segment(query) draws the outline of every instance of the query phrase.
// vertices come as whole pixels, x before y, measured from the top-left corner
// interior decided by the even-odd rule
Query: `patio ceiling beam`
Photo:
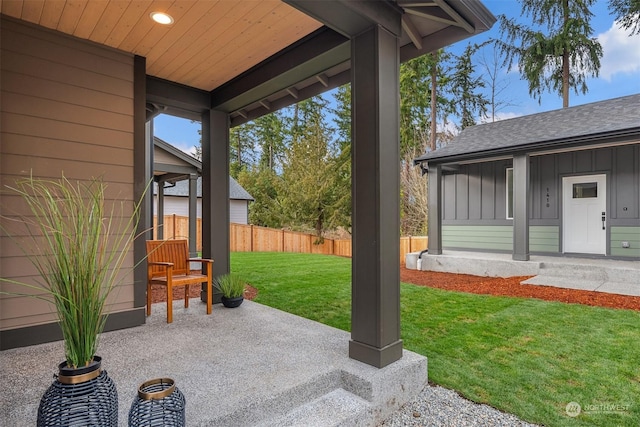
[[[465,19],[447,3],[443,0],[435,0],[436,4],[454,20],[454,24],[461,27],[471,34],[475,33],[475,28],[470,22]]]
[[[422,38],[418,30],[409,15],[406,14],[402,16],[402,26],[414,45],[418,49],[422,49]]]
[[[298,90],[293,87],[289,88],[287,88],[287,93],[289,93],[293,98],[297,100],[299,97],[299,95]]]
[[[423,38],[422,37],[420,49],[415,43],[410,43],[405,45],[400,48],[400,61],[405,62],[409,60],[425,54],[430,53],[444,47],[465,39],[469,37],[469,34],[461,28],[453,26],[449,26],[442,30]]]
[[[209,109],[210,101],[210,96],[209,92],[198,89],[155,77],[147,75],[146,80],[146,102],[160,108],[166,113],[193,120],[200,120],[202,112]]]
[[[373,25],[380,25],[392,34],[399,37],[402,30],[400,22],[394,18],[403,12],[393,1],[358,1],[336,0],[283,0],[287,3],[343,35],[350,38],[362,33]]]
[[[281,91],[286,93],[287,89],[308,78],[320,74],[333,67],[349,60],[350,53],[348,39],[329,28],[323,27],[295,44],[276,54],[227,83],[211,92],[210,108],[229,113],[237,111]]]
[[[250,121],[276,110],[286,107],[302,100],[307,99],[348,83],[350,82],[350,70],[346,70],[328,79],[328,87],[319,82],[319,81],[300,90],[295,90],[297,97],[295,97],[287,90],[289,96],[284,96],[270,102],[271,110],[267,110],[264,106],[260,105],[259,107],[250,110],[244,109],[236,111],[237,115],[232,115],[231,120],[231,128]]]
[[[318,75],[317,74],[316,79],[326,88],[328,88],[329,84],[329,79],[327,75],[323,73]]]

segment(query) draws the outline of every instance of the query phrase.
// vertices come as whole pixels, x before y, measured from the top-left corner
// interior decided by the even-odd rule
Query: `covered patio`
[[[133,328],[105,333],[101,337],[99,354],[103,357],[103,367],[116,384],[119,398],[119,425],[127,425],[128,414],[139,385],[151,378],[171,377],[186,399],[186,420],[188,426],[323,426],[338,425],[361,426],[376,425],[394,410],[420,392],[426,384],[426,358],[405,350],[402,359],[384,369],[378,369],[349,358],[347,354],[349,333],[246,300],[238,309],[228,309],[216,304],[211,315],[207,316],[201,303],[193,300],[190,308],[186,310],[178,300],[174,305],[175,320],[167,325],[165,303],[155,304],[146,324]],[[0,355],[0,365],[6,374],[0,398],[0,419],[5,426],[33,426],[40,398],[50,384],[63,350],[62,341],[3,351]]]
[[[401,359],[399,292],[399,64],[491,28],[496,18],[477,0],[467,2],[349,1],[264,0],[259,2],[159,1],[123,3],[118,1],[65,3],[52,0],[37,3],[9,0],[2,3],[2,184],[26,174],[55,177],[62,171],[71,179],[85,180],[100,175],[130,201],[142,199],[141,237],[136,242],[131,263],[143,259],[152,224],[151,195],[143,193],[153,174],[153,117],[162,112],[202,122],[203,258],[215,259],[214,275],[229,273],[229,128],[349,82],[352,90],[353,296],[349,357],[380,368]],[[29,298],[2,298],[1,349],[56,340],[61,336],[47,304],[34,305]],[[144,324],[145,264],[140,263],[112,308],[107,330]],[[34,274],[17,265],[29,265],[17,250],[2,251],[3,276],[24,280]],[[163,26],[150,19],[157,12],[168,14],[169,25]],[[7,198],[0,213],[7,216],[16,199]]]
[[[158,309],[151,319],[145,319],[145,265],[141,262],[126,279],[109,307],[108,331],[101,342],[100,353],[119,387],[123,412],[137,384],[150,377],[171,375],[186,392],[193,425],[230,424],[237,416],[251,423],[255,413],[274,420],[292,408],[273,409],[288,404],[304,405],[334,390],[346,390],[330,397],[337,409],[345,400],[378,417],[387,405],[398,406],[415,388],[406,382],[426,383],[426,360],[404,351],[400,333],[399,250],[399,64],[489,29],[496,20],[480,1],[312,1],[300,0],[226,1],[192,0],[125,2],[111,0],[70,2],[5,0],[0,14],[2,114],[0,176],[3,186],[27,175],[87,180],[100,175],[110,187],[110,197],[132,203],[142,197],[141,235],[128,259],[130,267],[143,258],[152,223],[151,194],[144,191],[153,174],[153,117],[162,112],[202,122],[203,258],[214,258],[214,276],[229,272],[229,128],[350,82],[352,91],[352,137],[353,245],[351,334],[331,330],[279,313],[264,314],[265,308],[250,303],[237,312],[214,308],[214,314],[188,323],[189,316],[201,314],[194,306],[176,325],[167,325]],[[15,367],[2,398],[7,420],[26,420],[64,353],[60,340],[61,334],[54,314],[46,303],[28,297],[0,296],[0,344],[2,365]],[[1,277],[31,281],[36,274],[6,236],[2,236]],[[20,204],[16,195],[3,198],[0,216],[10,215]],[[163,28],[149,17],[158,10],[170,14],[173,23]],[[293,399],[308,394],[307,401]]]

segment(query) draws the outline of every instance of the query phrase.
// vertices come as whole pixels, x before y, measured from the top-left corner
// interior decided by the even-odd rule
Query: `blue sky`
[[[603,55],[599,77],[587,79],[588,93],[583,96],[570,92],[570,107],[632,94],[640,93],[640,35],[629,37],[627,33],[617,27],[607,8],[608,0],[597,0],[592,10],[594,14],[591,23],[594,30],[593,36],[597,37],[603,48]],[[511,105],[502,108],[498,113],[498,118],[509,118],[562,108],[562,99],[554,93],[544,93],[540,104],[528,94],[527,82],[520,79],[517,69],[509,72],[505,69],[500,79],[506,87],[503,97],[509,100]],[[198,144],[200,124],[183,119],[164,115],[154,119],[154,134],[167,142],[189,153],[194,151],[194,146]],[[486,7],[496,16],[502,14],[527,22],[528,17],[519,17],[521,10],[520,4],[515,0],[482,0]],[[461,54],[468,42],[480,43],[491,38],[498,38],[500,34],[498,22],[488,31],[452,46],[447,49],[456,54]]]

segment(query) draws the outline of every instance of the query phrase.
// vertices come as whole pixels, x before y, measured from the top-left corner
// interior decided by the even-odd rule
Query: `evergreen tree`
[[[482,93],[477,90],[485,87],[485,83],[480,76],[475,76],[475,65],[473,59],[473,55],[481,47],[469,43],[462,54],[456,57],[451,82],[451,87],[454,105],[457,107],[457,113],[460,117],[460,130],[476,124],[475,117],[486,115],[488,101]]]
[[[281,168],[285,148],[286,128],[286,124],[284,114],[279,110],[256,119],[253,123],[253,129],[252,136],[260,148],[260,154],[258,164],[260,169],[267,168],[274,172]]]
[[[620,27],[627,30],[631,30],[629,36],[640,34],[640,0],[609,0],[609,8],[614,16]]]
[[[351,87],[350,83],[338,88],[334,95],[334,98],[336,103],[336,107],[333,111],[335,117],[334,121],[337,127],[336,129],[337,135],[337,142],[341,148],[351,145],[352,141],[351,134]]]
[[[432,59],[430,55],[424,55],[401,64],[400,69],[400,149],[401,157],[404,153],[413,151],[414,147],[424,145],[430,126],[429,114],[430,110],[429,100],[431,92],[430,83],[431,79]]]
[[[249,122],[230,129],[229,138],[230,149],[229,153],[230,159],[230,175],[237,178],[242,170],[249,168],[253,163],[255,158],[254,149],[254,140],[252,136],[252,130],[253,124]]]
[[[534,26],[547,28],[546,33],[519,23],[501,14],[500,18],[501,34],[506,39],[495,41],[506,56],[505,63],[510,70],[515,61],[523,78],[529,82],[529,93],[540,102],[542,93],[545,89],[562,95],[564,109],[569,106],[569,90],[573,89],[577,93],[587,93],[586,76],[598,76],[602,54],[602,47],[592,36],[593,30],[589,22],[593,15],[589,9],[595,0],[521,0],[524,14],[531,16]]]
[[[273,228],[281,228],[282,220],[282,209],[278,202],[278,198],[282,187],[282,179],[274,172],[268,168],[256,168],[252,169],[244,169],[240,171],[237,179],[238,183],[250,193],[254,197],[254,201],[250,204],[249,213],[249,221],[251,224]]]
[[[449,80],[445,65],[450,58],[450,53],[440,49],[437,54],[420,56],[400,65],[400,153],[403,158],[407,152],[424,151],[429,140],[429,136],[432,129],[436,131],[435,121],[438,117],[443,120],[453,111],[451,100],[444,96]]]
[[[287,158],[283,168],[283,187],[279,197],[285,220],[285,224],[293,228],[308,227],[315,229],[319,242],[323,240],[323,234],[329,228],[333,228],[328,219],[333,216],[336,201],[335,174],[334,166],[335,158],[335,153],[331,146],[329,137],[330,129],[325,122],[324,111],[328,103],[320,97],[315,97],[298,103],[294,110],[292,129],[292,139]]]
[[[329,222],[350,232],[352,226],[351,161],[351,148],[352,144],[351,133],[351,86],[348,84],[337,89],[335,96],[336,108],[333,110],[335,117],[334,121],[337,127],[337,142],[339,153],[334,163],[335,185],[335,202]]]

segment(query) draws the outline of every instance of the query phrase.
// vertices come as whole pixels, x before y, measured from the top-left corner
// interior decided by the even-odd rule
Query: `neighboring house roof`
[[[200,161],[163,140],[154,136],[154,145],[179,159],[193,167],[195,172],[201,175],[202,169],[202,165]],[[183,176],[178,176],[174,179],[167,180],[166,182],[174,185],[164,187],[164,196],[172,196],[187,197],[189,194],[189,184],[188,175]],[[230,199],[235,200],[248,200],[253,201],[254,199],[233,177],[230,177],[229,187],[230,193]],[[202,197],[202,179],[200,175],[197,179],[197,197]],[[154,186],[154,195],[158,193]],[[154,172],[159,174],[159,171]]]
[[[640,93],[619,98],[505,120],[473,126],[466,128],[448,145],[414,159],[414,163],[456,161],[501,155],[522,151],[531,151],[596,143],[617,137],[640,138]]]
[[[196,168],[199,173],[202,171],[201,166],[201,161],[179,149],[175,147],[169,143],[163,140],[156,136],[154,136],[154,145],[166,151],[172,155]]]
[[[229,185],[230,199],[235,200],[248,200],[253,201],[254,199],[233,177],[230,177]],[[189,194],[189,180],[184,180],[180,181],[177,181],[174,186],[166,186],[164,189],[164,196],[170,196],[187,197]],[[202,198],[202,178],[198,176],[197,183],[197,197]]]

